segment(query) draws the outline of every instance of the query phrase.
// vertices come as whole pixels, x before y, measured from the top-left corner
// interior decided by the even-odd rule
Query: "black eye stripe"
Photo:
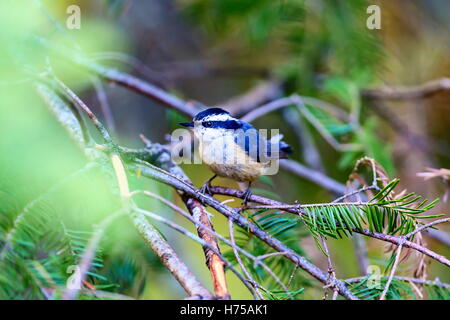
[[[214,128],[233,129],[238,129],[242,127],[242,125],[239,121],[233,120],[227,120],[223,121],[206,121],[202,122],[202,126],[208,128]]]

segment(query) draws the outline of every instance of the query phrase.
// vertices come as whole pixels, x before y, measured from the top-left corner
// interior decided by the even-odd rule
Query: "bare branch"
[[[264,115],[273,111],[295,104],[295,102],[292,97],[285,97],[270,102],[255,109],[254,109],[246,114],[241,118],[242,121],[251,122]]]
[[[187,219],[192,222],[197,226],[198,230],[200,229],[210,233],[229,246],[234,250],[238,251],[244,255],[248,258],[254,260],[255,265],[260,265],[287,293],[288,289],[269,267],[260,260],[262,256],[256,257],[251,254],[245,250],[228,240],[223,236],[212,229],[208,226],[197,220],[192,216],[188,214],[183,210],[179,207],[163,198],[149,191],[133,191],[132,195],[141,193],[145,195],[150,196],[162,202]],[[273,256],[279,253],[273,253],[266,256]],[[259,284],[258,287],[264,289]],[[210,243],[208,247],[212,245]]]
[[[262,104],[275,98],[280,94],[280,83],[277,81],[263,81],[243,94],[239,96],[233,98],[219,105],[219,107],[223,108],[235,115],[238,116],[245,114],[249,111]]]
[[[264,300],[264,299],[259,289],[259,286],[255,280],[254,280],[241,259],[238,250],[237,251],[234,235],[233,225],[233,221],[229,218],[229,234],[233,252],[235,256],[236,260],[250,283],[254,286],[255,290],[255,295],[254,293],[255,298],[262,300]]]
[[[145,81],[126,73],[113,69],[105,67],[81,55],[77,52],[55,44],[41,37],[35,37],[34,39],[36,42],[49,50],[65,59],[68,59],[87,70],[108,81],[111,81],[148,97],[166,106],[176,110],[190,117],[192,117],[199,111],[191,105],[170,94],[163,90]]]
[[[327,269],[328,275],[328,283],[324,286],[324,290],[330,287],[333,289],[333,295],[332,299],[336,301],[338,291],[334,284],[336,280],[336,276],[334,268],[332,262],[331,258],[325,238],[321,236],[321,238],[322,246],[325,252],[327,258],[328,270]],[[324,299],[326,299],[326,290],[325,292]]]
[[[290,108],[284,108],[283,111],[283,117],[287,124],[292,128],[294,132],[297,137],[301,151],[302,157],[305,163],[311,168],[318,171],[324,173],[325,171],[319,152],[312,136],[309,130],[305,124],[300,114],[297,110]]]
[[[94,86],[99,104],[105,119],[105,122],[109,130],[113,132],[115,131],[115,123],[114,119],[108,99],[103,85],[101,81],[95,76],[91,76],[92,82]]]
[[[69,88],[60,80],[55,76],[54,77],[56,82],[62,89],[65,93],[74,103],[78,107],[89,117],[95,126],[102,136],[106,143],[112,143],[112,139],[109,133],[103,125],[98,119],[95,115],[85,103]]]
[[[439,219],[429,223],[425,225],[423,225],[412,231],[406,235],[405,236],[406,240],[410,238],[415,234],[424,230],[425,229],[438,224],[445,223],[450,221],[450,218],[442,218],[444,219]]]
[[[164,265],[172,274],[190,296],[199,296],[205,299],[212,299],[213,297],[209,292],[196,278],[166,241],[162,237],[158,231],[150,224],[148,222],[142,214],[137,212],[133,211],[132,216],[133,222],[141,235],[158,257]]]
[[[362,96],[368,98],[374,99],[395,100],[401,100],[418,99],[425,98],[437,93],[450,90],[450,78],[440,78],[442,79],[433,80],[420,85],[408,87],[394,87],[386,86],[381,88],[371,89],[364,89],[362,92]]]
[[[201,244],[202,246],[207,247],[215,253],[234,274],[242,281],[244,285],[248,287],[252,293],[252,289],[244,278],[240,274],[232,265],[228,260],[223,257],[213,246],[199,237],[193,234],[184,228],[166,219],[159,215],[153,213],[147,210],[144,210],[139,208],[135,208],[135,211],[139,212],[139,213],[161,222],[195,241]],[[228,299],[228,296],[223,298]]]
[[[311,181],[327,190],[337,194],[345,194],[345,185],[342,184],[331,178],[319,171],[314,170],[303,165],[298,162],[291,160],[286,159],[282,159],[280,162],[280,167],[296,175],[304,178]]]

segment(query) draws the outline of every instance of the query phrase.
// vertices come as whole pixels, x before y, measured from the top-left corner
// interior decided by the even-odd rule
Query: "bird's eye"
[[[212,122],[208,121],[207,122],[203,122],[203,126],[206,127],[212,127]]]

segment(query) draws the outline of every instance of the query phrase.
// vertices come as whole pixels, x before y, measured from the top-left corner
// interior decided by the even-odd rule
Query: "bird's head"
[[[200,112],[194,117],[192,122],[186,123],[179,123],[182,125],[189,128],[192,128],[197,138],[199,138],[211,140],[224,135],[231,133],[235,130],[242,128],[242,123],[238,120],[230,115],[229,112],[219,108],[210,108]]]

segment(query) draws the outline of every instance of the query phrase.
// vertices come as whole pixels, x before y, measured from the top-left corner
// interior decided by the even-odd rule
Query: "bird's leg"
[[[200,192],[204,194],[208,194],[211,195],[210,189],[209,189],[211,185],[212,180],[216,178],[217,176],[217,174],[215,174],[215,175],[206,181],[202,187],[201,186]]]
[[[248,201],[249,201],[252,194],[251,189],[251,183],[253,182],[249,182],[247,190],[245,191],[243,200],[242,205],[247,205]]]

